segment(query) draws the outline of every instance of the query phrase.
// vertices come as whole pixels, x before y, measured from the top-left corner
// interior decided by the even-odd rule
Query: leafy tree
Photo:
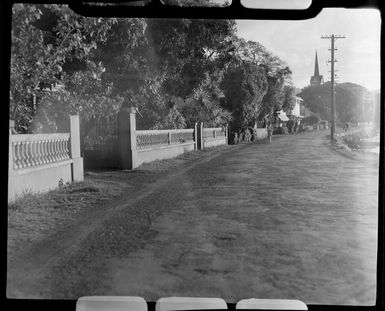
[[[223,67],[223,56],[228,47],[228,41],[235,31],[235,25],[234,21],[230,20],[168,19],[152,19],[147,21],[148,26],[146,32],[149,44],[153,51],[152,57],[153,69],[157,71],[162,78],[162,91],[166,94],[183,98],[187,98],[193,91],[205,78],[205,72],[211,74],[219,70]]]
[[[90,78],[96,82],[90,84],[96,86],[104,69],[103,64],[93,61],[92,55],[98,43],[106,41],[106,32],[116,20],[112,19],[107,20],[94,18],[88,18],[76,15],[68,7],[59,5],[34,5],[14,4],[13,9],[11,67],[10,117],[16,121],[16,128],[23,133],[30,130],[35,115],[41,103],[48,94],[47,89],[59,85],[64,85],[70,81],[86,80],[90,82]],[[64,88],[59,93],[71,92],[71,88]],[[83,85],[89,85],[89,83],[83,83]],[[48,119],[48,113],[44,113]]]
[[[283,86],[282,94],[283,92],[282,103],[282,109],[285,111],[294,108],[296,102],[295,101],[295,94],[294,96],[295,90],[294,86],[290,84],[287,84]]]
[[[245,41],[244,39],[234,38],[233,42],[234,46],[234,59],[235,63],[250,62],[264,69],[264,74],[267,81],[268,88],[264,95],[263,99],[258,109],[257,119],[261,120],[267,115],[278,109],[292,107],[294,100],[294,90],[291,84],[291,71],[287,65],[278,57],[267,50],[264,46],[257,42],[251,41]]]
[[[225,95],[224,105],[226,109],[232,113],[231,127],[236,131],[240,130],[243,131],[249,126],[253,125],[257,117],[263,99],[267,91],[268,87],[264,69],[250,62],[243,62],[241,65],[230,68],[225,74],[224,79],[221,85]]]
[[[151,114],[145,106],[151,107],[151,111],[158,111],[152,120],[158,119],[157,124],[161,123],[161,116],[164,116],[165,106],[164,102],[170,102],[170,98],[179,98],[176,102],[176,108],[186,120],[187,126],[192,127],[196,121],[203,121],[209,124],[219,124],[229,117],[220,106],[218,95],[220,91],[218,86],[222,77],[226,56],[227,42],[234,32],[235,26],[234,21],[226,20],[164,19],[148,19],[145,34],[147,42],[146,53],[146,58],[148,65],[148,83],[152,85],[156,98],[163,98],[154,102],[151,98],[147,102],[143,102],[142,109]],[[208,83],[207,77],[211,77]],[[150,125],[152,121],[148,120]]]
[[[311,115],[303,119],[303,123],[305,124],[312,125],[317,124],[321,121],[320,117],[316,114],[311,114]]]
[[[374,100],[372,94],[363,86],[352,83],[342,83],[336,85],[336,111],[340,121],[343,122],[365,122],[372,121],[374,116]]]
[[[231,117],[230,112],[223,108],[220,101],[223,99],[224,95],[219,86],[219,81],[221,81],[221,77],[215,76],[210,76],[206,73],[205,79],[194,91],[181,106],[181,110],[186,117],[187,125],[191,128],[197,122],[203,122],[205,126],[213,127],[226,125],[230,121]]]
[[[182,129],[186,127],[186,123],[185,119],[182,114],[178,111],[176,107],[175,106],[171,108],[170,107],[168,114],[162,120],[156,121],[158,122],[154,125],[154,129]]]
[[[369,121],[373,116],[373,101],[368,91],[362,86],[352,83],[343,83],[339,84],[336,84],[335,89],[336,93],[335,98],[335,106],[337,118],[341,122],[357,122],[357,116],[359,121]],[[303,100],[303,104],[313,112],[319,115],[323,119],[330,120],[330,105],[331,98],[330,93],[331,87],[330,82],[328,82],[319,86],[309,86],[304,88],[299,95]]]
[[[257,65],[266,65],[271,63],[273,56],[264,46],[257,42],[251,41],[247,41],[241,38],[234,37],[233,41],[234,49],[234,58],[239,60],[246,61],[253,63]],[[278,57],[273,59],[278,60]]]
[[[307,108],[312,112],[319,115],[321,119],[330,120],[330,84],[328,81],[327,83],[320,85],[309,86],[304,88],[298,95],[303,99],[303,105]]]
[[[114,93],[122,95],[132,96],[141,92],[141,88],[146,84],[148,79],[146,75],[148,74],[149,68],[146,58],[146,50],[148,46],[144,34],[146,27],[145,19],[129,18],[119,19],[109,28],[106,40],[100,44],[97,50],[95,58],[103,64],[106,69],[101,78],[105,81],[112,84]]]
[[[263,119],[267,114],[271,114],[275,110],[280,110],[285,102],[285,84],[287,80],[291,75],[291,71],[288,67],[281,63],[278,68],[272,67],[276,64],[272,63],[271,65],[265,65],[267,73],[268,90],[263,98],[260,110],[258,116],[259,120]],[[290,104],[291,99],[287,99],[290,101],[286,105]]]
[[[42,13],[36,6],[27,6],[20,4],[14,4],[13,9],[12,36],[11,63],[11,78],[10,101],[10,118],[16,120],[16,129],[26,132],[33,117],[36,107],[36,97],[40,91],[39,87],[42,81],[42,76],[46,80],[56,80],[55,76],[60,73],[60,69],[58,65],[54,63],[54,60],[46,64],[44,60],[49,59],[50,53],[49,49],[44,48],[43,32],[33,26],[32,23],[39,19]]]

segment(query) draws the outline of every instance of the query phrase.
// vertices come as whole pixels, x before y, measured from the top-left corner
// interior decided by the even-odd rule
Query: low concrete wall
[[[32,134],[14,134],[14,121],[10,121],[8,153],[8,203],[12,202],[27,193],[34,193],[45,192],[57,188],[60,184],[64,184],[68,182],[78,182],[83,181],[83,159],[80,155],[80,136],[79,115],[70,116],[70,133]]]
[[[151,162],[156,160],[169,159],[190,151],[192,151],[196,148],[194,147],[195,143],[184,143],[180,144],[174,144],[170,145],[158,146],[153,148],[141,149],[137,150],[137,164],[138,166],[144,163]]]
[[[255,140],[260,140],[264,139],[268,137],[267,128],[254,128],[254,134]]]
[[[227,134],[228,130],[228,126],[215,128],[204,128],[202,122],[195,124],[194,128],[186,129],[145,130],[136,130],[136,108],[131,106],[129,102],[123,104],[118,116],[118,145],[120,165],[120,169],[134,169],[144,163],[159,160],[172,158],[184,153],[195,150],[200,150],[204,148],[227,144],[228,140]]]
[[[36,167],[17,170],[11,172],[8,181],[8,202],[11,202],[27,193],[35,193],[44,192],[58,188],[60,181],[64,184],[72,181],[72,170],[71,168],[73,161],[72,159]]]
[[[213,139],[203,139],[203,148],[207,148],[216,146],[221,145],[227,144],[227,138],[225,137],[221,138]]]

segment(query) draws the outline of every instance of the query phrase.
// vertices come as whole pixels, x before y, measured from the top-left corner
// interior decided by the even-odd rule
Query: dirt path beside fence
[[[152,302],[162,296],[216,296],[231,302],[250,297],[300,299],[307,303],[334,304],[374,304],[375,294],[377,227],[377,202],[378,158],[349,158],[336,151],[321,134],[310,133],[273,137],[273,143],[253,144],[225,147],[217,152],[209,152],[198,160],[180,165],[170,166],[147,185],[135,188],[106,209],[100,207],[82,217],[36,244],[28,250],[10,254],[7,292],[10,297],[75,299],[83,295],[139,295]],[[135,184],[135,178],[129,182]]]
[[[79,243],[87,244],[84,240],[106,220],[115,216],[124,208],[130,215],[130,225],[127,224],[125,232],[130,243],[130,249],[137,248],[141,241],[135,239],[134,233],[148,229],[147,221],[150,213],[144,209],[140,210],[135,210],[134,202],[139,200],[192,167],[227,152],[231,149],[242,146],[220,146],[204,150],[191,152],[170,160],[156,161],[144,164],[139,168],[133,171],[86,171],[85,182],[71,185],[42,195],[28,195],[24,198],[9,206],[8,217],[8,243],[7,296],[11,298],[57,298],[58,292],[50,293],[52,282],[61,282],[60,276],[50,275],[52,267],[60,261],[78,250]],[[65,274],[66,269],[61,266],[59,274]]]

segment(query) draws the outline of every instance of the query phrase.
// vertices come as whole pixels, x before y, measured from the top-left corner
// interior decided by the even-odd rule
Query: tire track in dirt
[[[116,295],[115,289],[111,289],[110,282],[112,277],[111,268],[125,260],[130,254],[138,252],[157,236],[158,230],[152,226],[162,214],[168,215],[181,207],[184,194],[190,190],[186,179],[186,173],[171,180],[167,186],[154,191],[145,198],[126,208],[107,220],[87,236],[82,242],[77,252],[57,263],[49,274],[59,276],[60,283],[49,282],[49,287],[54,289],[55,298],[65,299],[87,295],[104,295],[108,294]],[[139,293],[135,295],[144,296]],[[127,280],[122,283],[127,284]]]

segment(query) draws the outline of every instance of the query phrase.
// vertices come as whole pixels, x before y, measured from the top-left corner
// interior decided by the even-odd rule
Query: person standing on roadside
[[[319,127],[318,123],[317,123],[313,125],[313,129],[315,133],[315,135],[318,135]]]
[[[267,131],[269,142],[271,143],[273,131],[273,127],[271,123],[269,122],[267,125]]]

